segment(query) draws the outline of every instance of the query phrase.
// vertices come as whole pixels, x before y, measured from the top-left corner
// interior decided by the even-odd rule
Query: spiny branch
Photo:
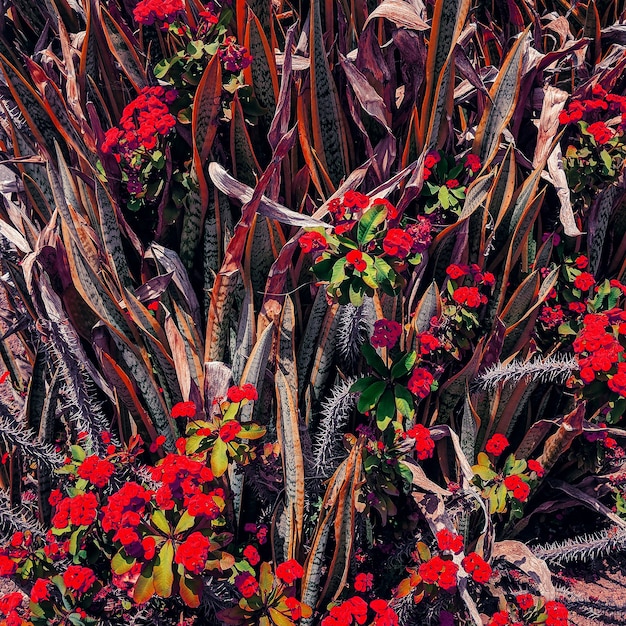
[[[525,378],[537,380],[541,382],[549,382],[564,383],[578,367],[578,363],[574,357],[562,355],[556,355],[541,359],[535,359],[528,362],[516,361],[506,364],[496,363],[473,381],[473,386],[479,389],[488,390],[496,388],[500,384],[509,384],[518,382]]]

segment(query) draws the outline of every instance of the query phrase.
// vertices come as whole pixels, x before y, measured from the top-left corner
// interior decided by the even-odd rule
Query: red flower
[[[96,581],[96,577],[92,569],[76,565],[70,565],[63,575],[63,581],[67,588],[79,594],[82,594],[88,591]]]
[[[532,459],[527,462],[529,470],[536,473],[538,478],[544,477],[545,472],[543,466],[537,461]]]
[[[171,21],[179,12],[183,11],[183,5],[182,0],[140,0],[133,11],[133,15],[136,22],[148,25],[153,24],[156,19],[162,22]]]
[[[408,256],[411,250],[413,244],[413,240],[410,234],[399,228],[392,228],[387,233],[383,241],[383,248],[386,254],[402,259]]]
[[[512,492],[514,497],[521,502],[525,502],[530,494],[530,487],[517,475],[511,475],[504,480],[504,484],[508,491]]]
[[[586,291],[592,287],[595,283],[594,276],[587,272],[582,272],[574,279],[574,286],[582,291]]]
[[[356,577],[354,583],[354,590],[361,592],[366,592],[372,589],[373,585],[374,578],[372,573],[359,573]]]
[[[77,471],[79,476],[87,480],[97,487],[101,488],[105,486],[115,471],[115,467],[109,460],[101,459],[95,454],[84,459]]]
[[[396,344],[402,333],[402,327],[397,321],[382,319],[374,322],[374,330],[370,342],[375,348],[393,348]]]
[[[69,506],[69,517],[72,524],[76,526],[89,526],[95,521],[97,514],[97,508],[98,504],[97,499],[94,493],[89,492],[85,494],[80,494],[70,499]]]
[[[485,445],[486,452],[493,454],[496,456],[498,456],[508,447],[509,443],[507,439],[504,435],[500,434],[494,434]]]
[[[417,424],[407,431],[407,436],[411,438],[415,439],[415,449],[419,460],[424,460],[432,457],[435,445],[428,428],[420,424]]]
[[[5,555],[0,555],[0,577],[4,577],[13,575],[17,569],[17,563]]]
[[[352,250],[347,253],[346,258],[346,264],[354,267],[358,272],[362,272],[366,269],[367,265],[366,261],[363,259],[363,255],[361,251],[357,250]]]
[[[556,601],[550,601],[545,604],[545,610],[547,617],[545,624],[547,626],[569,626],[568,617],[569,617],[567,608],[561,603]]]
[[[304,572],[303,568],[296,560],[291,559],[276,566],[276,576],[283,582],[288,585],[292,585],[295,581],[303,576]]]
[[[480,159],[477,155],[472,154],[468,154],[465,159],[465,167],[469,169],[474,173],[478,172],[482,165]]]
[[[485,562],[483,558],[475,552],[470,552],[462,561],[462,565],[466,572],[470,574],[475,581],[481,583],[487,583],[492,573],[492,566]]]
[[[148,536],[141,541],[141,545],[144,552],[143,557],[146,561],[152,560],[154,557],[156,549],[156,544],[155,540],[152,536]]]
[[[437,542],[439,549],[443,551],[450,550],[456,554],[460,553],[463,549],[463,537],[452,532],[447,529],[441,529],[436,536]]]
[[[425,168],[431,170],[441,159],[439,152],[435,151],[428,153],[425,159],[424,164]]]
[[[574,264],[577,268],[581,270],[585,269],[588,265],[589,261],[587,257],[583,255],[580,255],[575,259]]]
[[[289,610],[291,615],[291,619],[295,621],[299,620],[302,616],[302,605],[296,598],[292,597],[288,597],[283,600]]]
[[[305,232],[299,239],[299,244],[305,254],[325,250],[328,248],[328,244],[324,235],[316,231],[312,231],[310,232]]]
[[[248,572],[243,572],[235,577],[235,585],[244,598],[249,598],[255,595],[259,589],[258,581]]]
[[[476,308],[487,301],[486,297],[480,294],[477,287],[468,287],[464,286],[456,289],[453,293],[453,300],[457,303],[472,308]]]
[[[239,403],[245,400],[253,401],[258,399],[258,393],[255,387],[251,383],[246,383],[239,387],[234,386],[229,388],[227,394],[228,400],[235,403]]]
[[[469,270],[466,266],[461,266],[454,264],[450,264],[446,269],[446,273],[452,280],[456,280],[468,274]]]
[[[260,556],[258,550],[252,545],[247,545],[243,552],[243,555],[253,567],[257,565],[260,561]]]
[[[236,421],[232,420],[227,422],[220,428],[219,433],[219,438],[226,443],[227,443],[233,440],[241,430],[242,428],[241,424]]]
[[[382,599],[377,599],[369,603],[370,607],[377,613],[371,626],[397,626],[399,623],[399,618],[395,611],[390,607],[388,606],[388,602]]]
[[[419,349],[421,355],[426,355],[442,346],[441,345],[440,341],[433,335],[428,332],[425,332],[417,334],[417,338],[419,342]]]
[[[354,191],[350,190],[345,193],[343,197],[343,203],[346,207],[350,208],[354,208],[363,209],[369,206],[369,198],[365,195],[359,192]]]
[[[458,566],[451,561],[445,560],[438,556],[435,556],[428,561],[420,564],[418,572],[423,581],[428,584],[436,584],[443,589],[452,592],[456,587],[456,578],[458,570]]]
[[[521,609],[525,611],[531,609],[534,605],[534,597],[530,594],[527,593],[516,596],[516,601],[518,605]]]
[[[18,592],[15,592],[3,595],[0,599],[0,611],[6,615],[13,611],[22,604],[24,598],[22,594]],[[19,624],[21,625],[22,621],[20,620]]]
[[[175,556],[175,562],[182,565],[188,571],[195,574],[199,574],[204,570],[208,555],[210,546],[210,540],[200,532],[197,531],[190,534],[184,542],[178,546]]]
[[[420,398],[424,398],[428,396],[431,390],[432,383],[434,382],[434,377],[429,371],[423,368],[415,368],[407,384],[409,391]]]
[[[208,494],[197,493],[189,499],[187,509],[190,515],[195,516],[193,517],[204,516],[210,520],[214,520],[218,518],[221,512],[220,504],[215,499],[216,497],[221,498],[223,494],[222,494],[221,490],[215,490]]]
[[[191,401],[185,402],[180,402],[176,404],[172,407],[171,416],[174,418],[184,417],[191,418],[195,417],[196,413],[196,407],[195,403]]]
[[[495,275],[490,272],[484,272],[482,276],[482,281],[480,282],[484,285],[491,286],[495,284]]]
[[[598,144],[604,144],[611,140],[615,134],[613,130],[608,127],[605,122],[599,121],[591,124],[587,127],[587,132],[590,133]]]
[[[509,614],[505,611],[499,611],[493,615],[491,619],[488,624],[488,626],[506,626],[510,623],[509,620]]]
[[[459,181],[456,179],[451,179],[447,181],[446,180],[445,186],[449,189],[454,189],[459,187],[460,185]]]

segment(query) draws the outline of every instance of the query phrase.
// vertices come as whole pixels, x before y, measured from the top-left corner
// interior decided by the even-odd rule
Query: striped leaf
[[[304,462],[300,438],[298,410],[293,387],[279,368],[275,374],[275,380],[277,403],[277,411],[276,428],[278,440],[281,450],[281,458],[283,466],[286,513],[289,520],[289,527],[292,533],[287,542],[286,551],[287,558],[297,558],[303,530],[305,495],[305,477]]]
[[[347,172],[349,165],[346,131],[338,101],[337,91],[328,62],[324,44],[320,8],[321,0],[313,0],[311,8],[309,38],[311,65],[310,71],[311,99],[311,120],[313,135],[313,145],[323,168],[327,173],[335,188]]]
[[[515,110],[520,91],[520,81],[522,69],[523,55],[528,43],[528,28],[518,39],[503,62],[495,82],[489,92],[490,97],[477,129],[472,151],[479,156],[483,165],[487,165],[494,157],[500,143],[500,138]]]

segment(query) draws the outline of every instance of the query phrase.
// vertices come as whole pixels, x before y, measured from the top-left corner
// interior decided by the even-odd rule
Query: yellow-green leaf
[[[228,467],[227,445],[221,438],[217,438],[214,443],[211,455],[211,459],[210,462],[212,471],[215,477],[220,477],[225,473]]]
[[[171,595],[174,578],[172,567],[174,555],[174,548],[171,540],[167,540],[161,549],[156,563],[154,567],[152,579],[156,594],[162,597],[170,597]]]

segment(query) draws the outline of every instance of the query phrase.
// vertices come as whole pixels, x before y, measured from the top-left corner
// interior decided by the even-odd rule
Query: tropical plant
[[[474,2],[466,0],[279,3],[266,0],[95,0],[9,1],[0,28],[2,196],[0,207],[0,347],[1,573],[22,589],[0,599],[6,624],[382,624],[567,624],[567,616],[546,566],[580,552],[592,557],[623,541],[624,463],[622,416],[626,407],[626,281],[624,149],[626,74],[617,2]],[[611,521],[608,530],[531,550],[527,545],[535,523],[574,502]]]

